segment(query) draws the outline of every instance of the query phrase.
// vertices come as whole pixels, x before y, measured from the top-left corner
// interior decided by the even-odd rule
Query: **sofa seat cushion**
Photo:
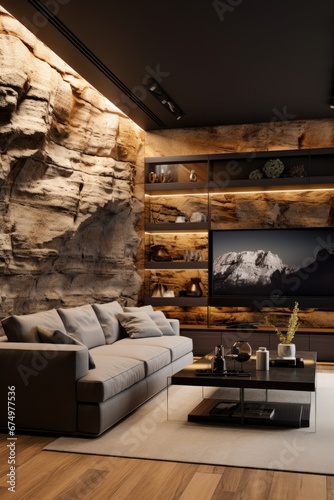
[[[106,356],[118,356],[135,360],[144,363],[146,376],[150,375],[171,363],[171,353],[169,349],[162,346],[150,345],[142,345],[136,341],[142,339],[123,339],[111,345],[97,347],[91,350],[90,351],[94,359]]]
[[[169,350],[171,354],[171,360],[172,362],[182,357],[187,354],[193,350],[193,344],[192,339],[182,336],[175,335],[173,336],[169,336],[155,337],[136,339],[130,339],[126,338],[121,341],[123,345],[130,345],[135,342],[135,348],[138,349],[140,345],[145,347],[152,346],[163,348]]]
[[[105,337],[102,328],[94,311],[91,305],[86,305],[69,308],[63,308],[57,309],[59,315],[64,323],[67,333],[85,345],[89,349],[101,345],[105,345],[106,343]]]
[[[94,359],[96,368],[92,370],[78,381],[77,386],[77,397],[79,402],[99,403],[105,401],[135,384],[139,381],[145,378],[145,368],[142,362],[134,359],[110,355],[106,356],[102,356],[95,354]]]

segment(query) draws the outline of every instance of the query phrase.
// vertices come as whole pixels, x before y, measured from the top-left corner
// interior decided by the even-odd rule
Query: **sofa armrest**
[[[84,346],[11,342],[0,342],[0,407],[7,409],[8,394],[9,388],[14,388],[15,396],[15,422],[17,430],[30,430],[64,432],[75,432],[77,428],[77,380],[88,373],[88,349]],[[0,428],[8,428],[7,411],[2,411],[0,417]]]
[[[177,319],[172,319],[168,318],[168,320],[175,333],[175,335],[180,335],[180,321]]]

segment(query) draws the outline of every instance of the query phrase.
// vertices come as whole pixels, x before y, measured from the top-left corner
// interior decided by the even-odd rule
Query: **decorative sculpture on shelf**
[[[191,182],[196,182],[197,180],[197,176],[195,172],[196,171],[192,169],[190,172],[190,174],[189,178]]]
[[[232,358],[235,363],[237,361],[242,364],[247,361],[251,358],[252,353],[252,349],[249,343],[245,341],[236,341],[232,346],[226,353],[226,357]],[[241,368],[240,372],[241,372],[245,371]]]

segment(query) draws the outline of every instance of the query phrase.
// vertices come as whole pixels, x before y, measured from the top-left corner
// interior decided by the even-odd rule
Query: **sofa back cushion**
[[[13,315],[2,320],[2,325],[9,342],[40,342],[37,332],[37,327],[44,327],[59,331],[66,333],[64,325],[55,309],[52,309],[47,311],[43,311],[36,313],[24,315]]]
[[[64,324],[67,334],[83,343],[88,349],[106,344],[102,328],[91,305],[84,305],[71,308],[61,308],[57,310],[60,317]]]
[[[98,319],[104,333],[105,339],[107,344],[111,344],[120,339],[121,335],[120,325],[118,319],[118,314],[124,313],[121,305],[116,301],[100,304],[93,304],[92,307]]]

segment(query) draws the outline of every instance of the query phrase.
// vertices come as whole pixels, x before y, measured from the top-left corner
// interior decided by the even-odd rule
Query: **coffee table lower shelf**
[[[237,425],[246,424],[265,426],[272,426],[298,428],[310,426],[310,404],[302,403],[256,402],[244,402],[244,411],[242,416],[241,402],[232,402],[215,399],[204,399],[201,403],[194,408],[188,415],[188,421],[193,422],[206,422],[226,424],[235,424]]]

